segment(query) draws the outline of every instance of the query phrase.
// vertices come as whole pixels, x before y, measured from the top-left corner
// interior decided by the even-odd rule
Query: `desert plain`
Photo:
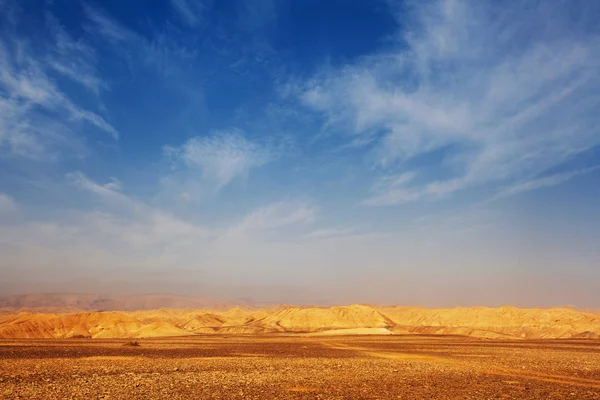
[[[396,335],[390,336],[309,336],[275,334],[271,335],[201,335],[186,337],[136,340],[138,347],[123,339],[59,339],[1,340],[0,345],[0,397],[8,399],[327,399],[600,399],[600,342],[588,339],[564,340],[495,340],[453,336]]]
[[[0,398],[21,399],[600,399],[600,318],[597,313],[564,308],[550,309],[522,309],[513,307],[432,309],[417,307],[380,307],[356,305],[335,307],[277,307],[266,309],[175,310],[43,312],[4,311],[0,318]]]

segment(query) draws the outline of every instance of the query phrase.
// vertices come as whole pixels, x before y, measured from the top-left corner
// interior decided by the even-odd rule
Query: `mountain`
[[[103,295],[99,294],[68,294],[59,293],[55,294],[31,294],[0,297],[0,311],[5,313],[22,311],[37,312],[63,312],[86,311],[120,311],[149,310],[161,308],[186,309],[197,309],[202,308],[223,309],[230,308],[235,305],[245,305],[243,301],[239,302],[221,299],[164,294]]]
[[[391,331],[399,333],[434,334],[459,334],[472,336],[489,337],[554,338],[571,337],[588,332],[600,332],[600,315],[595,313],[588,313],[568,308],[536,309],[523,309],[515,307],[507,307],[489,308],[485,307],[440,309],[430,309],[418,307],[384,307],[379,310],[393,320],[395,324]]]
[[[384,315],[379,311],[369,306],[359,305],[353,305],[342,307],[310,307],[306,308],[296,307],[287,307],[263,318],[256,322],[275,330],[282,330],[288,332],[311,332],[334,329],[357,328],[384,328],[394,325],[393,321]]]
[[[567,308],[539,309],[524,309],[513,307],[488,308],[484,307],[440,309],[432,309],[420,307],[376,307],[364,305],[351,305],[332,307],[284,307],[277,309],[258,310],[237,308],[227,310],[207,309],[192,310],[174,309],[61,313],[35,313],[23,312],[0,315],[0,338],[69,338],[76,337],[99,338],[130,338],[208,334],[264,334],[273,333],[329,335],[334,334],[451,334],[487,338],[531,339],[546,338],[600,338],[600,314],[584,312]]]

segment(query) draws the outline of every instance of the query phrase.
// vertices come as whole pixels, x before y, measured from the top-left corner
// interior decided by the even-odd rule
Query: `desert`
[[[121,339],[3,339],[0,343],[0,397],[8,399],[264,399],[600,399],[600,345],[597,340],[583,339],[559,340],[514,340],[480,339],[461,336],[399,335],[313,337],[285,334],[265,335],[201,335],[173,338],[144,339],[134,342]]]
[[[540,309],[523,309],[515,307],[434,309],[419,307],[381,307],[369,305],[323,307],[293,306],[215,308],[211,309],[167,309],[129,311],[27,312],[7,308],[0,317],[0,396],[9,399],[164,399],[212,398],[219,399],[506,399],[600,399],[600,315],[568,308]]]
[[[137,338],[179,336],[202,334],[262,334],[273,333],[329,335],[344,334],[421,334],[458,335],[482,338],[511,339],[545,339],[600,338],[600,314],[569,308],[530,308],[504,307],[438,308],[362,305],[345,306],[271,306],[267,308],[222,306],[210,309],[177,309],[165,308],[131,311],[89,311],[54,312],[24,311],[20,308],[4,308],[4,314],[0,314],[0,338],[64,339],[73,338]],[[60,309],[59,303],[53,303],[53,309]]]

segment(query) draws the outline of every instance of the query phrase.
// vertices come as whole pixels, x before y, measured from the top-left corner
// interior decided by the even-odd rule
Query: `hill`
[[[334,307],[286,307],[270,310],[248,310],[233,308],[225,311],[212,309],[185,310],[177,309],[60,313],[35,313],[23,312],[0,315],[0,338],[69,338],[76,337],[99,338],[132,338],[205,334],[263,334],[268,333],[315,334],[453,334],[487,338],[589,338],[600,337],[600,315],[565,308],[543,309],[522,309],[513,307],[432,309],[419,307],[375,307],[363,305]]]

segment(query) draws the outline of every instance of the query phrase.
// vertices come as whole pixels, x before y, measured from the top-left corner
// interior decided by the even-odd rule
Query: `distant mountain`
[[[62,312],[85,311],[123,311],[146,310],[163,308],[192,309],[206,308],[217,309],[229,308],[236,305],[247,305],[245,301],[238,301],[210,298],[186,296],[167,294],[141,294],[119,295],[85,294],[75,294],[55,293],[53,294],[29,294],[0,297],[0,312],[17,312],[21,311],[38,312]]]
[[[486,338],[514,339],[569,338],[600,338],[600,315],[566,308],[540,309],[521,309],[516,307],[431,309],[419,307],[376,307],[364,305],[331,307],[285,307],[277,309],[245,309],[241,308],[223,309],[181,310],[166,308],[157,310],[60,313],[16,313],[0,315],[0,338],[133,338],[206,334],[272,334],[277,333],[321,335],[350,334],[428,334],[461,335]],[[181,304],[170,298],[157,297],[150,300],[136,300],[126,304],[130,306],[161,304]],[[80,306],[91,301],[89,297],[68,297],[66,304]]]

